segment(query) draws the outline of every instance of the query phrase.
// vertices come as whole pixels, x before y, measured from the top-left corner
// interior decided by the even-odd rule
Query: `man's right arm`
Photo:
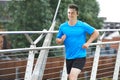
[[[56,43],[58,44],[62,44],[63,42],[63,40],[59,38],[56,38]]]
[[[64,35],[60,38],[56,38],[56,43],[58,44],[62,44],[66,38],[66,35]]]

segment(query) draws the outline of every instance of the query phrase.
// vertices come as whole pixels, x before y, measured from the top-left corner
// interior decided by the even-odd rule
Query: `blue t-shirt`
[[[58,35],[57,33],[57,38],[61,38],[64,34],[66,35],[66,39],[64,40],[65,50],[66,55],[66,59],[73,59],[77,58],[86,57],[86,49],[83,49],[82,47],[83,45],[86,41],[86,33],[91,34],[94,32],[95,28],[94,28],[86,23],[79,20],[78,20],[76,24],[73,26],[71,26],[67,23],[69,22],[66,22],[60,25]]]

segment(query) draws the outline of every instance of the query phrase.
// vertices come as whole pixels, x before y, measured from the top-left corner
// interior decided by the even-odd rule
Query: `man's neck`
[[[69,25],[74,26],[77,22],[77,20],[69,20],[68,23]]]

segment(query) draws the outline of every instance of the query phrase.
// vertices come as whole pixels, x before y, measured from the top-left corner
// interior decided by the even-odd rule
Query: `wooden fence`
[[[16,78],[17,77],[22,78],[19,80],[24,80],[23,77],[24,79],[24,74],[26,66],[26,61],[28,60],[22,60],[18,61],[14,60],[0,60],[0,80],[15,80]],[[64,58],[62,57],[56,57],[54,58],[48,58],[44,74],[43,80],[51,79],[53,80],[55,77],[55,80],[60,80],[60,78],[63,67]],[[97,74],[97,78],[99,78],[109,76],[113,76],[113,73],[115,64],[116,56],[101,56],[99,62],[98,70]],[[86,78],[84,77],[88,78],[90,77],[93,61],[93,57],[89,57],[91,58],[87,58],[87,61],[85,66],[83,70],[79,76],[81,78]],[[18,76],[16,73],[17,70],[18,74]]]

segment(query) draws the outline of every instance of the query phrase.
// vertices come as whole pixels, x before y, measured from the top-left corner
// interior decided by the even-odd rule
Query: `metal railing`
[[[8,60],[1,62],[0,63],[2,65],[6,65],[4,64],[10,63],[10,64],[14,62],[16,62],[16,64],[19,60],[21,61],[25,61],[27,60],[27,57],[23,59],[22,57],[18,58],[19,59],[15,58],[14,58],[15,60],[9,62],[12,58],[9,57],[12,56],[10,57],[23,56],[25,55],[28,56],[31,56],[31,58],[28,58],[28,61],[33,63],[28,63],[28,65],[27,66],[25,65],[17,67],[1,68],[0,71],[1,69],[2,74],[0,74],[0,78],[2,78],[4,76],[16,75],[16,80],[22,80],[25,78],[19,78],[19,76],[18,75],[28,73],[30,72],[29,76],[30,75],[34,74],[32,72],[34,64],[33,64],[36,51],[46,50],[47,48],[47,50],[60,49],[60,48],[63,49],[64,47],[63,45],[57,46],[46,46],[36,47],[35,45],[40,41],[42,37],[46,35],[47,33],[54,34],[52,33],[56,34],[58,32],[56,31],[7,31],[5,32],[0,32],[0,34],[6,34],[10,35],[19,34],[17,35],[22,34],[24,34],[29,42],[31,43],[31,47],[29,48],[24,48],[8,49],[0,50],[0,56],[1,54],[0,58],[1,60],[6,59]],[[84,72],[84,79],[85,77],[85,76],[91,80],[101,79],[102,78],[97,78],[98,75],[101,75],[106,73],[108,72],[98,74],[96,73],[102,70],[97,68],[101,65],[98,64],[101,51],[101,45],[110,44],[119,44],[118,50],[117,51],[117,55],[110,55],[113,56],[118,56],[114,59],[116,60],[114,64],[116,65],[111,67],[113,69],[115,70],[111,72],[114,74],[106,77],[108,77],[112,78],[113,75],[113,80],[118,80],[119,73],[120,61],[120,41],[116,41],[104,42],[101,41],[102,38],[101,37],[99,38],[97,43],[91,43],[90,45],[92,49],[92,46],[97,46],[93,48],[96,48],[95,54],[94,54],[90,51],[88,55],[89,55],[88,58],[91,58],[89,57],[94,56],[93,66],[88,66],[94,68],[90,70],[92,70],[92,72],[88,71]],[[28,34],[42,34],[34,41],[32,40]],[[10,68],[13,69],[15,69],[15,73],[12,73],[1,75],[5,72],[2,72],[2,70],[9,70]],[[32,66],[32,68],[28,69],[29,71],[27,72],[25,72],[25,70],[22,72],[19,71],[20,68],[25,67],[30,67],[28,66]],[[120,31],[120,29],[110,29],[106,30],[98,30],[99,32],[112,31]],[[59,79],[63,79],[65,80],[64,77],[66,77],[67,76],[63,76],[63,78],[60,78],[59,76]],[[111,70],[111,68],[110,66],[109,68],[105,68],[103,69],[108,69],[110,68]],[[16,53],[21,53],[19,54],[14,54]],[[59,66],[60,68],[64,66]],[[47,75],[49,74],[45,74],[43,75]],[[89,75],[90,73],[91,75],[91,76]],[[61,72],[56,72],[59,73]],[[64,52],[63,50],[62,52]],[[89,61],[88,63],[90,63]],[[108,64],[110,64],[109,62]],[[41,65],[40,63],[39,65]],[[50,74],[52,74],[51,72]],[[27,75],[29,74],[25,74]],[[30,80],[30,78],[28,79]],[[29,52],[29,55],[28,54]],[[62,56],[63,58],[63,55]],[[30,70],[31,69],[31,72]]]

